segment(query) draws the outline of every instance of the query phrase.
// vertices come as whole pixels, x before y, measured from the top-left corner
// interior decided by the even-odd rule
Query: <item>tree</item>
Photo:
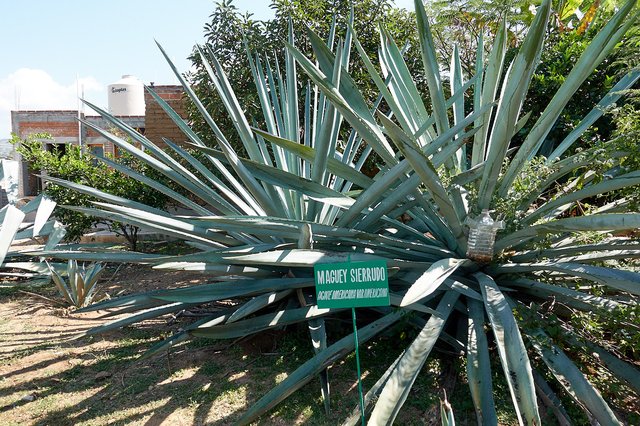
[[[259,107],[252,76],[247,63],[247,57],[245,49],[245,41],[251,50],[258,49],[269,51],[273,49],[271,33],[267,28],[266,23],[252,19],[250,14],[241,14],[233,4],[233,0],[222,0],[216,7],[210,17],[211,21],[204,26],[206,46],[212,49],[216,54],[235,90],[249,116],[256,116]],[[224,106],[212,85],[206,70],[203,66],[198,52],[194,50],[190,57],[197,71],[189,73],[189,79],[200,99],[212,116],[219,120],[218,124],[222,129],[231,128],[232,124],[225,113]],[[188,103],[187,108],[189,119],[193,124],[193,129],[206,141],[213,143],[214,139],[207,125],[192,104]]]
[[[83,153],[78,145],[66,145],[64,153],[56,147],[50,151],[43,149],[43,141],[53,140],[49,134],[31,134],[24,141],[14,135],[11,141],[25,161],[30,162],[33,170],[39,170],[48,176],[91,187],[110,194],[123,197],[158,208],[166,207],[167,197],[136,179],[131,178],[99,161],[87,153]],[[126,238],[130,249],[135,251],[137,247],[139,227],[118,221],[102,219],[87,215],[83,212],[66,208],[68,206],[91,208],[98,198],[82,194],[74,190],[49,181],[43,191],[58,203],[54,214],[66,227],[67,232],[65,237],[67,241],[77,241],[98,224],[105,224],[113,232]],[[167,181],[163,176],[144,163],[136,160],[126,152],[118,159],[119,163],[138,173],[148,176],[156,180]]]
[[[478,0],[466,0],[444,1],[427,1],[425,5],[430,21],[437,53],[442,63],[449,64],[454,45],[459,45],[462,68],[469,77],[475,68],[477,44],[479,39],[483,35],[485,52],[489,53],[492,42],[500,27],[502,21],[506,18],[507,45],[512,48],[518,46],[534,16],[535,8],[541,2],[514,1],[502,1],[489,2]]]
[[[497,33],[502,21],[506,22],[508,44],[509,48],[515,48],[520,44],[540,5],[541,0],[527,1],[522,0],[510,1],[501,0],[490,2],[479,0],[455,0],[451,1],[435,0],[426,0],[425,7],[430,18],[437,52],[443,63],[450,63],[453,44],[459,44],[463,69],[468,73],[474,69],[477,44],[480,35],[485,36],[485,51],[490,48],[490,42]],[[548,34],[555,35],[575,30],[579,34],[583,34],[597,21],[601,22],[612,15],[615,10],[624,3],[616,0],[554,0],[548,27]],[[548,45],[554,40],[547,40]]]
[[[351,2],[344,0],[332,2],[320,2],[312,0],[273,0],[271,6],[275,11],[274,19],[266,21],[254,20],[251,14],[241,14],[231,0],[222,0],[216,6],[204,28],[207,47],[211,49],[222,66],[250,123],[253,119],[260,128],[264,125],[253,76],[249,67],[247,48],[253,55],[256,51],[265,56],[274,72],[284,65],[282,41],[287,39],[288,27],[291,18],[296,45],[306,52],[311,52],[307,31],[307,26],[324,38],[328,38],[334,21],[336,27],[335,40],[344,39],[347,24],[351,11]],[[421,92],[426,93],[426,84],[420,72],[421,64],[414,14],[403,9],[394,8],[391,0],[362,0],[354,3],[354,27],[363,46],[372,61],[376,62],[379,41],[378,24],[390,33],[401,48],[406,46],[405,59],[410,70],[416,77],[416,84]],[[215,90],[198,54],[194,52],[190,57],[196,69],[188,77],[201,101],[214,118],[221,129],[229,129],[233,127],[225,108]],[[356,55],[352,55],[350,62],[350,72],[368,102],[372,105],[378,94],[375,85],[368,76],[365,66]],[[188,108],[189,119],[195,131],[205,140],[216,146],[212,133],[195,107],[191,104]],[[302,97],[309,80],[301,76],[298,83],[298,90]],[[243,152],[235,134],[231,132],[227,136],[235,147]]]
[[[442,64],[450,64],[454,44],[458,45],[463,69],[470,78],[475,67],[477,43],[480,36],[484,36],[484,47],[487,55],[501,22],[506,18],[507,47],[506,64],[511,62],[541,1],[489,2],[475,0],[445,1],[434,0],[425,2],[431,19],[435,45]],[[623,2],[612,0],[554,0],[550,19],[547,28],[547,36],[539,65],[536,70],[523,107],[524,112],[530,112],[533,118],[541,114],[593,38]],[[640,25],[635,21],[612,55],[604,60],[578,91],[577,95],[570,101],[553,127],[540,153],[547,156],[567,136],[627,72],[639,65]],[[592,146],[595,142],[608,140],[616,130],[617,123],[610,115],[606,114],[595,122],[580,149]],[[531,120],[524,124],[514,141],[514,145],[519,145],[535,123]]]

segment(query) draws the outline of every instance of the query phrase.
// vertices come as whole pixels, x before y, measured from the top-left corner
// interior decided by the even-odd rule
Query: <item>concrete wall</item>
[[[35,133],[50,133],[58,143],[77,143],[78,137],[78,121],[77,123],[78,112],[71,110],[52,110],[50,111],[11,111],[12,127],[12,132],[16,134],[21,138],[25,138],[29,135]]]

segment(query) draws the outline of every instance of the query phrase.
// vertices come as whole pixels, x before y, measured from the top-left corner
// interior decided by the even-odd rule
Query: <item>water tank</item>
[[[132,75],[123,75],[121,79],[112,84],[108,85],[108,109],[111,114],[118,116],[145,116],[144,88],[143,83]]]

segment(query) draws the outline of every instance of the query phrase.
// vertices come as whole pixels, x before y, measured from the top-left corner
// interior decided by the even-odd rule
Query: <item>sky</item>
[[[124,73],[134,75],[146,84],[177,84],[177,80],[154,43],[154,38],[162,45],[181,72],[190,70],[190,62],[186,59],[195,43],[204,42],[204,27],[215,7],[216,0],[112,0],[106,1],[84,0],[26,0],[22,1],[1,1],[0,6],[0,50],[2,57],[0,64],[0,139],[10,138],[10,110],[77,109],[79,95],[99,106],[107,107],[107,85],[119,80]],[[273,16],[269,0],[234,0],[239,10],[252,12],[255,18],[265,20]],[[412,9],[413,0],[396,0],[397,6]]]

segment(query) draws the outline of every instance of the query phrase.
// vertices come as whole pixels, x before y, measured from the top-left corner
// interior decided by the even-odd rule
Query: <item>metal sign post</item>
[[[364,398],[361,378],[361,374],[359,352],[359,346],[357,333],[356,316],[355,308],[351,308],[352,316],[354,333],[355,347],[356,365],[357,371],[358,385],[359,399],[359,403],[361,415],[361,422],[362,426],[366,425],[365,424],[365,417]]]
[[[316,300],[319,308],[351,308],[354,333],[355,352],[358,381],[359,401],[362,425],[365,425],[364,397],[362,388],[360,362],[355,307],[390,306],[386,261],[382,260],[373,261],[336,263],[328,264],[315,264],[314,269],[314,276],[316,287]]]

